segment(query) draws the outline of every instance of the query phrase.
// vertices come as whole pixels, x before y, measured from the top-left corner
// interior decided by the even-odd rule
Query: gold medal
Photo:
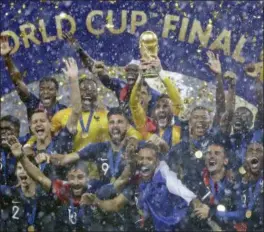
[[[112,177],[110,182],[113,183],[117,180],[116,179],[115,177]]]
[[[90,135],[87,133],[86,133],[82,132],[81,136],[82,138],[86,138]]]
[[[242,175],[246,174],[246,171],[244,167],[242,165],[239,169],[239,173]]]
[[[35,230],[34,225],[30,225],[28,228],[28,232],[35,232]]]
[[[247,210],[246,213],[246,218],[248,218],[249,219],[252,215],[252,211],[251,210]]]
[[[226,211],[226,207],[223,205],[219,204],[217,207],[217,210],[221,212],[225,212]]]
[[[203,154],[202,151],[199,150],[195,152],[195,157],[199,159],[202,158]]]

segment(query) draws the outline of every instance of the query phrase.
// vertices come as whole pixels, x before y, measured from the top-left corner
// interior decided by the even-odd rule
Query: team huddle
[[[84,68],[89,70],[89,75],[81,78],[76,61],[72,58],[63,59],[65,66],[62,70],[69,84],[70,90],[70,106],[61,105],[56,99],[59,88],[57,80],[52,77],[44,78],[39,81],[39,97],[32,94],[25,83],[10,54],[12,49],[6,36],[1,36],[1,55],[17,92],[26,107],[30,134],[20,137],[20,119],[10,114],[1,117],[0,200],[0,231],[185,231],[263,231],[263,84],[257,76],[255,80],[254,93],[258,101],[256,117],[247,107],[236,107],[236,78],[230,76],[224,79],[220,59],[211,51],[207,52],[209,68],[216,80],[215,109],[213,113],[204,105],[193,104],[189,116],[184,118],[180,116],[184,109],[180,91],[169,77],[165,75],[159,59],[141,60],[139,65],[130,62],[125,69],[125,79],[111,77],[103,62],[93,60],[82,48],[76,39],[70,34],[64,34],[64,38],[80,56]],[[157,76],[166,88],[166,94],[159,92],[148,85],[141,73],[154,67],[158,71]],[[99,103],[99,92],[100,84],[114,92],[119,103],[119,107],[109,108]],[[224,82],[227,82],[228,90],[224,92]]]

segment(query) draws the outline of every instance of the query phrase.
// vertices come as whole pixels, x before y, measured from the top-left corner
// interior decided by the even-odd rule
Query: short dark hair
[[[209,114],[209,109],[203,106],[195,106],[191,111],[191,115],[194,111],[199,110],[204,110],[208,112]]]
[[[254,116],[251,110],[248,108],[244,106],[240,106],[242,107],[238,107],[236,110],[236,111],[240,109],[242,109],[248,111],[250,114],[251,120],[253,120]]]
[[[11,123],[16,127],[19,132],[20,132],[20,120],[16,117],[11,115],[8,115],[1,117],[0,122],[5,121],[7,121]]]
[[[114,108],[110,108],[108,113],[107,116],[108,120],[112,115],[121,115],[125,117],[127,120],[127,118],[124,111],[119,107],[112,107]]]
[[[139,65],[135,64],[131,63],[133,64],[129,64],[125,67],[125,71],[128,72],[139,73]]]
[[[55,85],[56,90],[60,89],[59,88],[59,85],[57,80],[55,78],[51,77],[47,78],[44,78],[40,80],[39,85],[39,87],[42,83],[47,82],[53,82]]]
[[[94,78],[90,78],[87,77],[79,79],[79,85],[82,85],[80,84],[87,80],[95,83],[97,87],[97,85],[98,85],[95,79]]]
[[[30,121],[31,120],[33,115],[37,113],[45,113],[48,119],[50,120],[49,114],[48,113],[46,109],[44,108],[36,108],[32,113],[30,117]]]
[[[70,166],[70,167],[68,171],[69,172],[75,170],[79,170],[83,171],[88,177],[88,163],[81,160],[78,161]]]
[[[211,146],[219,146],[223,148],[225,155],[228,159],[230,151],[232,147],[232,146],[228,138],[223,138],[225,137],[218,135],[220,136],[215,136],[214,138],[209,141],[208,147]]]
[[[170,99],[170,97],[166,94],[160,94],[162,95],[158,96],[157,101],[155,102],[157,102],[163,99]]]
[[[155,151],[155,152],[158,156],[159,151],[159,147],[156,145],[150,142],[148,142],[141,144],[139,147],[139,151],[143,149],[150,149],[154,151]]]

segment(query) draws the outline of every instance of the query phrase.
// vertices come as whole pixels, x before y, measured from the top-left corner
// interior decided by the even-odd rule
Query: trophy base
[[[149,71],[150,70],[147,71],[142,73],[142,77],[145,78],[157,78],[159,76],[159,72],[157,70],[153,70]]]

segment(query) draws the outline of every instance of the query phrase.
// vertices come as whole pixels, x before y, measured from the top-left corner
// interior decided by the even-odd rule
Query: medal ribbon
[[[111,175],[112,177],[116,177],[117,174],[119,170],[119,166],[121,159],[121,155],[123,151],[123,149],[120,150],[117,155],[115,162],[114,161],[113,152],[111,146],[110,148],[107,155],[109,160]]]
[[[87,121],[86,127],[85,128],[84,123],[82,115],[81,116],[79,122],[80,120],[80,123],[82,130],[83,133],[88,133],[89,131],[90,125],[94,114],[94,110],[91,110],[89,116],[88,120]]]
[[[32,212],[28,215],[27,220],[29,225],[34,225],[36,217],[37,207],[37,200],[35,199],[34,198]]]
[[[162,139],[166,141],[166,142],[169,146],[170,148],[172,145],[172,126],[167,126],[163,134]],[[157,135],[160,136],[160,132],[161,131],[157,130]]]
[[[36,197],[35,197],[32,204],[31,202],[29,206],[27,203],[27,211],[26,209],[27,219],[28,225],[30,226],[34,225],[36,217],[37,209],[37,201]],[[20,190],[20,195],[22,199],[23,199],[25,203],[26,202],[28,201],[28,198],[25,197],[23,192],[22,191],[21,187]],[[33,211],[29,212],[29,208],[31,208],[32,206],[32,210]]]
[[[210,188],[214,197],[215,200],[219,202],[222,198],[223,197],[226,184],[226,177],[223,182],[214,183],[212,179],[210,177]]]
[[[79,206],[80,207],[74,207],[74,203],[72,198],[70,198],[70,209],[72,213],[75,212],[75,208],[77,208],[76,212],[77,210],[77,218],[76,225],[79,217],[80,219],[84,214],[84,208]]]
[[[253,193],[252,188],[252,184],[249,188],[249,200],[250,198],[248,205],[247,210],[251,210],[250,211],[253,209],[256,199],[260,192],[262,187],[263,187],[263,177],[261,177],[256,184],[254,191]]]
[[[5,152],[1,152],[2,162],[3,175],[5,184],[7,184],[7,158]]]

